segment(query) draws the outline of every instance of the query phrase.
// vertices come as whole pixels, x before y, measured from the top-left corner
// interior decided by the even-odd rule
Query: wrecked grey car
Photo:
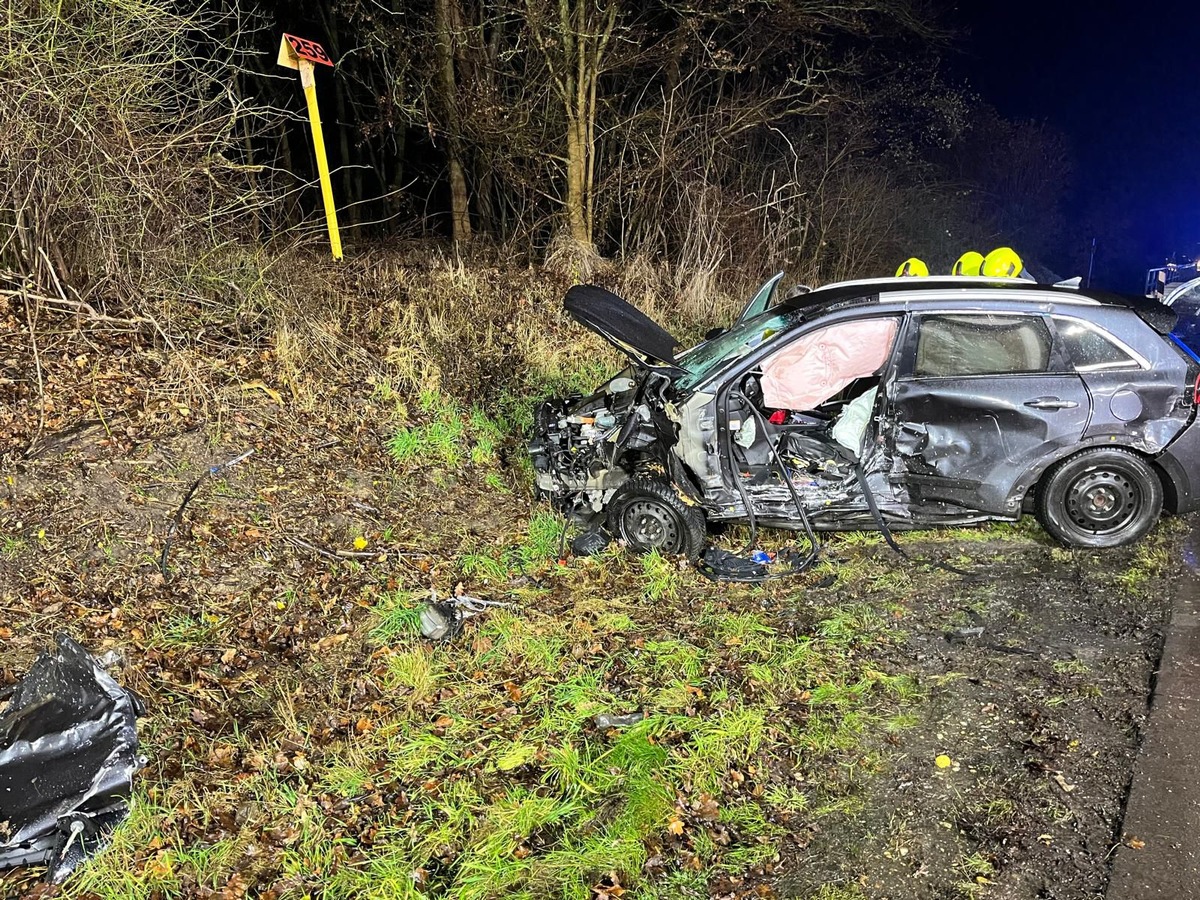
[[[1200,430],[1195,423],[1200,370],[1195,323],[1162,304],[1075,287],[978,278],[910,278],[841,283],[776,302],[781,274],[763,286],[734,325],[681,354],[675,338],[624,300],[597,286],[576,286],[567,293],[565,311],[628,355],[632,364],[589,396],[548,400],[538,407],[530,447],[539,493],[576,518],[599,520],[636,550],[699,555],[710,523],[734,520],[793,529],[918,528],[1016,519],[1032,511],[1050,534],[1070,546],[1109,547],[1134,542],[1152,528],[1163,512],[1186,513],[1198,507]]]

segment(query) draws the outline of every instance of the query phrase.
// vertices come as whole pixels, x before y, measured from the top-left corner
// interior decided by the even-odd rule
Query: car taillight
[[[1200,374],[1198,374],[1193,387],[1193,401],[1194,405],[1200,406]]]

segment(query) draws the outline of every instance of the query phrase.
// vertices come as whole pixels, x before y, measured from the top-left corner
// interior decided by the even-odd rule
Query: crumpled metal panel
[[[48,865],[47,880],[61,883],[82,860],[107,844],[112,829],[129,814],[133,775],[144,765],[138,751],[136,719],[144,710],[137,696],[122,688],[79,643],[60,633],[54,653],[41,653],[27,674],[12,690],[0,714],[0,868],[34,864]]]

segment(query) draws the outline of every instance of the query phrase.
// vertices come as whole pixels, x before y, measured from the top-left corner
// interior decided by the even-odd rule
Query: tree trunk
[[[587,214],[589,189],[588,176],[589,165],[586,132],[586,125],[575,115],[568,118],[567,143],[567,171],[566,214],[569,233],[573,239],[582,245],[587,246],[591,244],[591,229]]]
[[[454,28],[462,19],[450,5],[457,0],[435,0],[436,48],[438,64],[438,78],[444,115],[445,150],[448,164],[451,199],[453,238],[456,243],[470,241],[472,236],[469,212],[469,196],[462,156],[462,148],[457,109],[454,49]]]

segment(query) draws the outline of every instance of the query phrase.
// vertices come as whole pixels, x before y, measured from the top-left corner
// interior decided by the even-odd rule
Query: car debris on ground
[[[490,608],[499,607],[508,607],[512,605],[506,602],[484,600],[464,594],[455,595],[439,602],[436,590],[431,590],[429,600],[419,611],[420,631],[423,637],[436,642],[451,640],[461,632],[464,623],[467,619],[485,612]]]
[[[114,829],[129,816],[133,777],[142,767],[135,720],[146,711],[138,695],[121,687],[79,643],[60,633],[55,651],[41,653],[22,680],[0,695],[0,870],[22,866],[46,866],[46,881],[60,884],[80,863],[107,845]]]

